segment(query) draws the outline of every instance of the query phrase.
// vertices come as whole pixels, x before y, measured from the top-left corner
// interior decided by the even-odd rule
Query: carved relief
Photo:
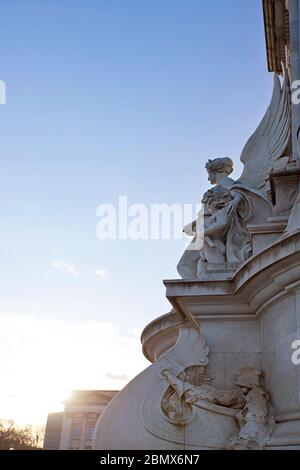
[[[141,412],[145,429],[155,437],[169,442],[176,443],[185,448],[195,447],[200,448],[231,449],[250,449],[263,448],[265,441],[272,431],[274,424],[273,411],[268,393],[264,390],[263,381],[263,373],[259,369],[248,367],[236,370],[236,380],[232,385],[232,389],[226,390],[219,389],[213,385],[215,377],[208,373],[209,357],[209,347],[195,317],[180,328],[178,339],[175,345],[157,360],[157,379],[143,401]],[[209,432],[209,446],[207,442],[207,432]]]
[[[274,415],[274,409],[270,402],[270,397],[268,393],[264,388],[263,381],[263,375],[262,370],[250,368],[245,368],[238,371],[236,383],[243,393],[245,397],[245,402],[244,406],[236,416],[240,427],[240,431],[238,435],[231,438],[228,445],[228,449],[237,450],[256,450],[263,449],[266,440],[270,435],[273,430],[275,424]]]
[[[261,370],[253,368],[245,368],[237,370],[236,389],[228,391],[218,390],[211,385],[213,378],[205,374],[205,367],[200,367],[196,376],[196,383],[191,383],[188,371],[183,371],[178,377],[174,377],[169,370],[163,370],[161,374],[169,384],[163,396],[161,406],[165,417],[172,425],[188,425],[196,415],[196,408],[204,409],[213,413],[230,416],[235,418],[239,427],[239,434],[230,437],[226,448],[231,450],[254,449],[262,449],[266,440],[272,432],[274,425],[274,410],[270,403],[270,397],[263,387],[262,380],[263,374]]]

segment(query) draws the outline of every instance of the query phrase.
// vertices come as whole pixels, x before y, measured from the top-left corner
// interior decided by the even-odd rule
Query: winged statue
[[[291,134],[291,107],[290,86],[288,74],[284,66],[284,76],[282,86],[278,75],[274,74],[273,94],[269,107],[257,129],[247,142],[242,152],[240,159],[244,166],[244,170],[239,180],[253,185],[267,195],[269,188],[269,174],[273,171],[284,167],[288,160],[288,157],[283,157],[284,153],[288,146]]]
[[[209,182],[215,186],[205,193],[202,200],[204,211],[199,212],[198,219],[184,227],[184,232],[193,239],[180,260],[177,269],[182,278],[187,279],[200,278],[209,271],[233,270],[249,258],[252,253],[251,242],[247,225],[258,225],[266,222],[273,214],[273,209],[269,195],[270,190],[269,175],[274,171],[285,167],[290,158],[284,155],[290,144],[291,132],[291,102],[289,76],[284,67],[282,84],[278,75],[274,74],[274,81],[272,98],[269,106],[257,129],[247,142],[242,151],[240,159],[244,166],[241,177],[236,181],[229,177],[233,170],[233,161],[229,158],[222,158],[210,159],[206,164]]]

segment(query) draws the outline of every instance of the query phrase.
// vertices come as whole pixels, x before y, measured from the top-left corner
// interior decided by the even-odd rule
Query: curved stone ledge
[[[300,421],[300,411],[294,411],[296,412],[292,412],[284,414],[285,415],[276,416],[275,421],[278,423],[293,421]],[[299,431],[300,433],[300,428]]]
[[[292,449],[293,448],[299,450],[300,442],[300,437],[292,438],[288,437],[286,438],[275,438],[271,439],[266,442],[266,447],[273,450],[282,448],[286,448],[288,447]]]
[[[164,281],[166,288],[166,295],[173,308],[171,312],[156,319],[146,326],[141,337],[144,355],[152,362],[175,343],[179,326],[190,318],[195,317],[201,321],[218,320],[243,320],[256,319],[275,301],[291,294],[291,291],[300,289],[300,231],[297,232],[273,244],[262,252],[250,258],[228,280],[220,275],[219,280],[168,280]]]

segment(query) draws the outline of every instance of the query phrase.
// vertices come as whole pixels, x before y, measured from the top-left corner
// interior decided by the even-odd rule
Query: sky
[[[0,79],[6,83],[6,105],[0,105],[0,209],[1,213],[0,314],[0,416],[22,422],[44,422],[48,412],[60,409],[62,400],[71,389],[119,389],[148,364],[141,351],[140,333],[149,322],[170,310],[162,280],[177,278],[176,265],[186,245],[186,240],[100,240],[97,236],[97,208],[104,203],[118,205],[119,196],[126,196],[129,204],[198,204],[209,185],[204,167],[208,158],[231,156],[235,166],[233,177],[238,178],[242,170],[239,158],[243,145],[257,126],[270,100],[272,89],[272,76],[267,71],[261,0],[218,0],[211,2],[200,0],[26,0],[2,0],[0,8]]]

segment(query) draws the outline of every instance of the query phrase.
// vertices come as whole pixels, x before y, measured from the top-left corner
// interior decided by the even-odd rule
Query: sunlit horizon
[[[45,424],[48,413],[64,410],[62,402],[70,395],[72,390],[119,390],[132,378],[149,364],[140,352],[140,346],[139,331],[121,331],[111,324],[92,321],[83,323],[49,319],[39,319],[33,316],[4,315],[0,316],[0,338],[1,350],[7,352],[1,358],[0,418],[5,419],[12,419],[18,424]]]

